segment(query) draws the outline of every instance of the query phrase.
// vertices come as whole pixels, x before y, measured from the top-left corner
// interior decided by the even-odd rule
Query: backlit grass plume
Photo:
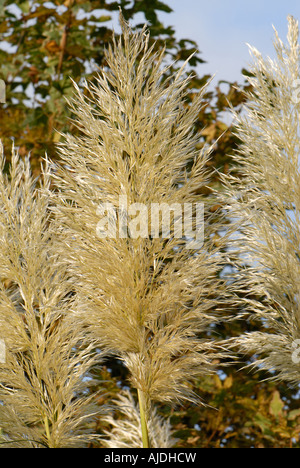
[[[207,183],[208,176],[206,168],[210,150],[206,148],[200,152],[195,149],[199,137],[194,133],[194,124],[201,107],[204,90],[188,105],[187,90],[190,78],[184,78],[184,67],[171,77],[164,79],[166,70],[163,66],[164,51],[154,53],[149,44],[149,36],[145,28],[140,32],[134,34],[121,16],[122,35],[106,52],[107,69],[100,73],[94,85],[86,83],[84,94],[77,87],[77,94],[70,102],[76,124],[81,131],[81,136],[66,135],[65,143],[60,144],[59,151],[62,162],[54,171],[58,190],[56,214],[64,229],[63,245],[68,251],[72,273],[77,276],[78,295],[83,299],[77,319],[91,329],[102,347],[108,346],[128,368],[132,385],[138,392],[141,414],[144,446],[148,445],[147,426],[151,401],[176,402],[184,400],[198,401],[192,389],[194,380],[211,371],[220,354],[213,340],[204,338],[205,334],[218,319],[218,308],[225,296],[217,276],[221,261],[221,254],[210,239],[210,219],[205,209],[204,245],[201,244],[201,211],[196,203],[201,201],[195,191]],[[154,211],[162,203],[163,221],[153,227]],[[185,206],[187,212],[182,220],[179,215]],[[169,232],[164,223],[170,214]],[[188,229],[178,236],[181,227]],[[191,223],[192,219],[197,222],[197,229]]]
[[[236,228],[240,230],[240,235],[231,243],[232,248],[235,244],[244,267],[238,272],[239,278],[237,283],[246,294],[245,311],[258,320],[265,330],[248,333],[238,339],[237,343],[242,351],[255,353],[256,359],[253,366],[271,371],[274,377],[296,384],[300,383],[300,366],[296,348],[300,343],[300,309],[300,184],[299,162],[300,146],[299,121],[300,104],[298,97],[299,79],[300,49],[298,41],[298,22],[289,16],[288,27],[287,46],[283,44],[276,31],[274,44],[277,58],[265,60],[257,50],[252,47],[253,63],[250,69],[252,76],[248,79],[254,90],[249,94],[244,113],[237,116],[238,137],[243,141],[235,158],[239,165],[239,177],[227,181],[231,198],[231,214],[236,223]]]
[[[64,448],[85,446],[90,436],[90,430],[86,424],[94,414],[95,409],[91,403],[91,397],[86,396],[88,370],[96,361],[92,349],[92,344],[86,345],[81,329],[73,325],[69,319],[74,303],[71,297],[72,282],[57,254],[57,248],[54,231],[51,226],[49,218],[48,193],[50,181],[47,166],[39,188],[30,174],[30,160],[21,161],[14,149],[9,174],[3,174],[5,161],[1,146],[0,163],[0,338],[6,347],[0,363],[0,425],[1,431],[0,446],[10,448]]]
[[[104,432],[108,438],[101,440],[105,447],[112,448],[142,448],[142,435],[141,422],[139,410],[131,393],[129,390],[124,390],[114,401],[115,409],[122,415],[122,419],[119,417],[115,418],[110,415],[105,416],[102,420],[110,425],[110,429]],[[156,408],[152,408],[149,418],[149,441],[152,448],[171,448],[175,445],[176,441],[172,436],[172,432],[170,422],[165,420],[157,414]]]

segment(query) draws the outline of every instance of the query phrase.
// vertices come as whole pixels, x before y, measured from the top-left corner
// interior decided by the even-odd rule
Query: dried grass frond
[[[99,74],[95,84],[86,83],[83,94],[75,85],[77,93],[69,103],[75,116],[75,123],[81,131],[80,136],[65,135],[65,142],[58,145],[62,163],[56,165],[54,178],[58,189],[55,213],[63,228],[63,244],[66,248],[72,272],[77,278],[78,295],[83,299],[76,319],[88,326],[100,343],[113,351],[130,369],[132,384],[151,399],[165,401],[195,400],[192,383],[195,378],[213,370],[223,352],[207,338],[200,339],[220,318],[220,312],[227,294],[218,276],[223,260],[220,247],[213,244],[211,215],[205,205],[205,222],[204,245],[199,249],[187,249],[187,239],[175,237],[173,227],[168,239],[149,235],[134,237],[127,231],[125,236],[101,237],[97,234],[99,205],[110,202],[116,210],[116,217],[122,217],[119,207],[119,196],[126,196],[128,205],[140,203],[150,207],[150,203],[180,204],[205,201],[195,191],[207,183],[209,176],[207,165],[211,148],[196,150],[198,139],[193,126],[202,105],[203,89],[189,106],[186,101],[189,78],[184,78],[184,66],[164,82],[163,51],[154,54],[148,42],[148,34],[145,28],[140,32],[134,34],[121,16],[122,35],[106,52],[107,69]]]
[[[299,32],[298,23],[293,17],[288,17],[287,46],[281,41],[276,30],[274,45],[276,53],[276,60],[266,59],[254,48],[250,48],[254,60],[250,70],[252,76],[248,79],[254,90],[249,94],[244,113],[235,116],[237,123],[237,135],[242,142],[238,152],[234,157],[239,166],[238,176],[223,177],[229,197],[229,212],[233,222],[232,231],[240,231],[239,235],[233,236],[230,248],[239,255],[240,263],[236,285],[244,294],[243,302],[244,310],[264,326],[266,332],[253,332],[237,338],[236,343],[243,352],[254,352],[259,357],[254,365],[277,372],[276,377],[298,384],[300,380],[300,365],[293,362],[294,342],[300,338],[300,291],[299,287],[300,267],[300,190],[299,156],[300,152],[299,118],[300,104],[294,97],[299,78],[300,50],[298,39]]]
[[[59,257],[55,233],[50,218],[48,191],[50,186],[49,169],[47,163],[38,187],[31,174],[29,158],[24,161],[19,159],[17,151],[13,149],[9,176],[3,173],[5,161],[1,146],[0,161],[0,337],[5,344],[5,361],[0,363],[0,412],[1,446],[10,448],[75,447],[84,446],[91,435],[87,423],[99,410],[93,405],[92,398],[86,395],[89,371],[99,360],[99,355],[95,356],[93,343],[86,344],[82,329],[71,320],[71,310],[76,306],[72,296],[73,281]]]
[[[121,414],[116,418],[109,416],[104,417],[103,421],[111,426],[111,429],[104,432],[107,438],[102,440],[104,445],[109,448],[143,448],[142,435],[140,415],[138,406],[135,402],[133,396],[129,390],[123,390],[113,402],[115,410]],[[165,420],[157,414],[156,409],[152,409],[149,420],[149,437],[152,448],[173,448],[177,440],[172,437],[172,432],[169,420]]]

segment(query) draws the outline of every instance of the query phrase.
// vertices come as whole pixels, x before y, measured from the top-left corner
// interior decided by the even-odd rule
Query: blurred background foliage
[[[57,0],[49,1],[19,0],[0,0],[0,78],[6,82],[6,103],[1,105],[0,122],[0,137],[4,145],[6,157],[10,156],[12,139],[23,157],[30,152],[33,171],[38,174],[41,161],[46,152],[53,159],[57,158],[55,146],[61,137],[58,132],[77,132],[64,98],[72,96],[73,88],[70,77],[81,87],[84,79],[93,81],[98,70],[106,67],[103,51],[111,40],[113,32],[109,25],[121,6],[124,17],[134,28],[140,29],[146,20],[150,33],[150,41],[156,41],[156,49],[166,46],[166,61],[173,64],[169,70],[171,74],[194,52],[186,72],[194,75],[189,86],[189,98],[191,102],[203,85],[210,81],[210,75],[199,76],[196,70],[204,61],[196,43],[188,38],[177,39],[174,27],[163,25],[159,18],[160,12],[172,12],[171,0],[167,3],[157,0],[121,0],[117,1],[99,0]],[[285,384],[270,382],[265,374],[254,374],[242,368],[251,359],[245,355],[239,362],[224,367],[217,376],[208,377],[200,382],[195,390],[208,406],[186,405],[178,408],[160,407],[160,413],[170,418],[179,447],[300,447],[299,435],[300,425],[299,392]],[[226,173],[232,165],[231,155],[238,143],[228,111],[231,105],[239,113],[245,99],[243,91],[250,88],[243,76],[248,73],[242,69],[241,78],[242,83],[214,82],[207,87],[202,108],[194,129],[200,135],[200,145],[214,143],[210,166]],[[111,358],[101,372],[95,370],[95,376],[100,385],[106,389],[106,396],[98,401],[99,406],[106,403],[126,384],[126,371],[120,362]],[[229,338],[255,326],[250,321],[225,323],[213,332],[220,338]],[[218,188],[218,177],[216,172],[212,179],[213,186]],[[101,433],[104,428],[99,419],[97,430]],[[210,187],[205,194],[209,197]]]
[[[159,11],[170,12],[171,8],[165,3],[158,1],[137,0],[133,1],[125,0],[115,1],[95,0],[91,2],[83,0],[69,0],[41,1],[25,0],[17,1],[0,1],[0,39],[2,44],[0,49],[1,79],[5,80],[7,97],[0,116],[1,136],[8,154],[12,137],[22,156],[31,151],[33,165],[39,167],[39,162],[46,150],[50,158],[55,158],[55,143],[61,138],[56,131],[76,131],[69,120],[71,116],[64,100],[73,94],[73,87],[70,77],[80,86],[84,78],[93,81],[98,69],[102,69],[106,66],[103,50],[110,43],[113,32],[108,23],[121,6],[125,18],[140,29],[147,20],[152,41],[156,40],[156,48],[166,47],[166,60],[179,62],[170,68],[169,73],[173,73],[175,68],[196,51],[190,62],[188,73],[194,73],[194,77],[190,85],[190,100],[211,77],[207,75],[199,77],[195,72],[195,67],[203,62],[195,42],[186,38],[178,40],[174,28],[170,26],[166,27],[159,21]],[[216,146],[213,165],[226,167],[227,160],[225,155],[230,151],[235,142],[230,130],[221,117],[228,109],[228,100],[236,109],[243,100],[242,93],[234,88],[232,83],[220,82],[214,91],[209,88],[205,96],[205,105],[199,115],[198,130],[202,130],[203,141],[212,143],[225,131],[226,133]],[[136,16],[141,20],[136,21]]]

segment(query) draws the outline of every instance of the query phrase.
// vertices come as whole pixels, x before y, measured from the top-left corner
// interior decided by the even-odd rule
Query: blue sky
[[[246,42],[256,47],[263,55],[274,56],[273,47],[273,41],[274,33],[271,25],[275,26],[281,38],[285,41],[287,30],[287,16],[291,14],[300,21],[300,0],[248,0],[164,0],[175,12],[168,14],[159,12],[159,16],[165,25],[173,25],[178,39],[183,38],[188,38],[196,41],[201,52],[201,57],[209,63],[198,66],[199,75],[210,74],[216,74],[215,80],[223,80],[243,82],[241,71],[243,67],[247,68],[250,58]]]

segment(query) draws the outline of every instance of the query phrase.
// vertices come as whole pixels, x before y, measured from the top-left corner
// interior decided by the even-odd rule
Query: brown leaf
[[[50,40],[45,46],[46,50],[52,54],[57,53],[60,49],[59,45],[57,44],[55,40]]]

